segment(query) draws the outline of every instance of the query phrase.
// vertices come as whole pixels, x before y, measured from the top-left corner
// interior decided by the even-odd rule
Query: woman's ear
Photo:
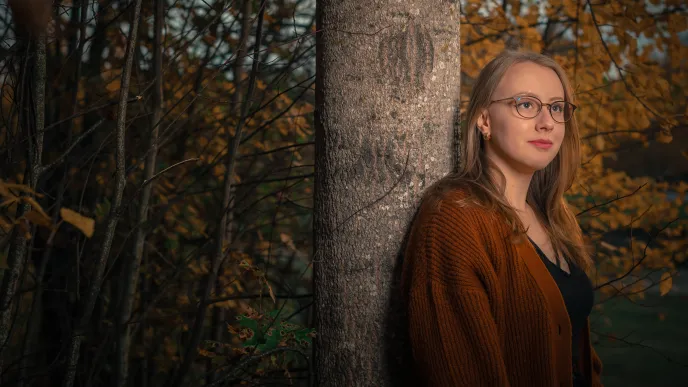
[[[476,124],[479,130],[483,133],[489,133],[490,131],[490,124],[489,113],[487,109],[484,109],[478,117]]]

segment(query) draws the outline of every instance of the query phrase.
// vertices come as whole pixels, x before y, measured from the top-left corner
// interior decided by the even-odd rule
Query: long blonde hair
[[[561,66],[550,57],[535,52],[523,51],[505,50],[488,63],[480,73],[473,87],[464,123],[461,127],[460,150],[458,170],[447,175],[428,188],[423,198],[433,205],[439,204],[445,192],[454,189],[463,189],[469,192],[468,201],[464,201],[461,205],[477,205],[501,215],[511,227],[513,237],[517,240],[525,237],[526,230],[515,210],[506,200],[504,193],[504,184],[497,184],[496,177],[505,182],[505,175],[486,157],[484,143],[477,125],[478,118],[483,110],[489,106],[496,88],[506,72],[512,65],[523,62],[531,62],[551,69],[556,72],[563,86],[566,101],[575,103],[572,88],[567,76]],[[584,242],[582,232],[574,214],[568,205],[563,195],[572,185],[580,162],[580,139],[577,121],[575,115],[565,125],[565,136],[558,154],[548,166],[535,172],[529,187],[526,200],[531,206],[542,223],[556,251],[561,251],[565,257],[587,272],[594,266]]]

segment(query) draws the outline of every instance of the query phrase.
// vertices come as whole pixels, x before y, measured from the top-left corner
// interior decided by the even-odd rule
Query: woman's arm
[[[434,220],[425,220],[418,235],[412,236],[405,257],[405,275],[407,283],[407,308],[410,340],[417,374],[425,386],[437,386],[470,387],[483,386],[508,387],[509,383],[496,324],[490,308],[490,301],[479,275],[479,268],[488,266],[489,259],[472,222],[456,219],[444,213]]]

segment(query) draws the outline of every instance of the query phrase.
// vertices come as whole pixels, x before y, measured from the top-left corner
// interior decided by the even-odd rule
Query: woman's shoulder
[[[493,212],[480,202],[476,195],[469,188],[460,186],[428,194],[422,200],[418,212],[418,217],[425,221],[436,221],[440,220],[444,221],[465,223],[466,222],[480,222],[487,221],[493,217]]]
[[[458,271],[483,270],[491,266],[490,247],[496,245],[493,240],[501,232],[493,220],[490,211],[474,203],[468,191],[458,189],[445,191],[441,196],[423,200],[412,226],[405,253],[405,263],[408,267],[415,266],[430,267],[429,271],[443,280],[452,281]]]

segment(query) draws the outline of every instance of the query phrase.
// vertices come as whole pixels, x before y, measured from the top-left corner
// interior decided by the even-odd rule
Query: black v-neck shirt
[[[573,369],[577,370],[577,360],[580,352],[579,343],[579,337],[586,323],[593,306],[594,300],[594,294],[592,283],[586,273],[567,258],[570,273],[565,272],[562,268],[550,261],[544,253],[534,241],[529,238],[557,284],[564,300],[571,323],[572,329],[572,349]],[[582,375],[574,372],[574,386],[583,385]]]

